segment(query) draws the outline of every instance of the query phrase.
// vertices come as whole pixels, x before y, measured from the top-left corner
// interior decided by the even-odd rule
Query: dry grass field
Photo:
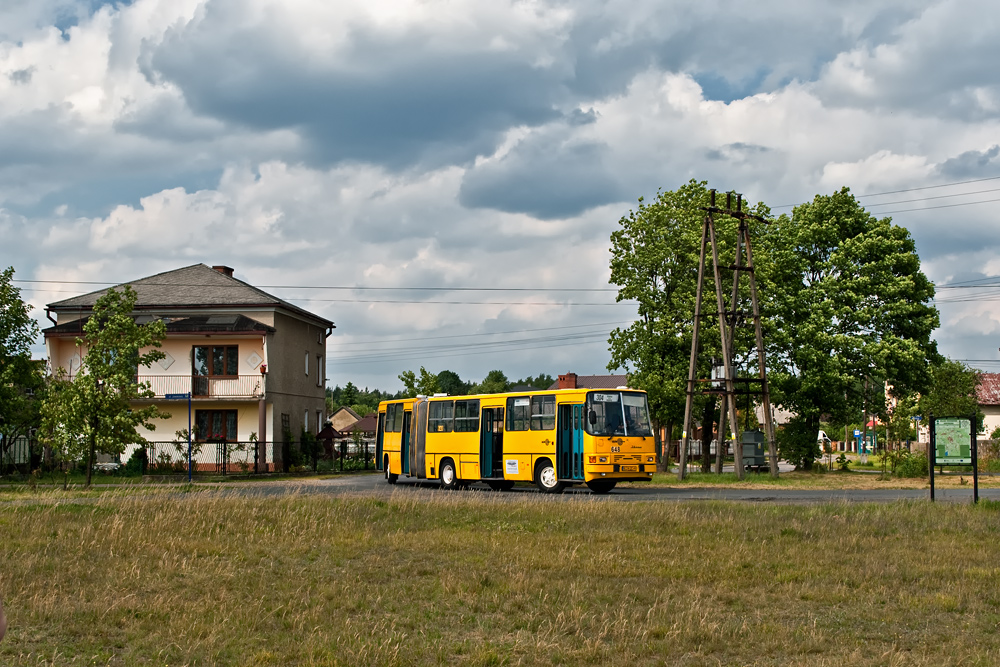
[[[926,476],[917,478],[883,477],[876,471],[858,472],[819,472],[794,471],[781,473],[777,479],[772,479],[768,474],[747,473],[741,482],[733,473],[718,474],[697,472],[688,474],[683,482],[679,482],[676,474],[657,473],[652,480],[652,485],[677,488],[699,487],[761,489],[785,488],[790,489],[929,489],[929,481]],[[935,485],[939,488],[972,488],[972,474],[958,474],[949,472],[945,474],[935,474]],[[1000,488],[1000,477],[981,473],[979,477],[979,488]]]
[[[922,503],[798,506],[733,504],[613,503],[584,499],[554,502],[535,496],[440,494],[428,501],[397,492],[390,501],[293,496],[276,499],[227,499],[210,492],[138,495],[124,490],[75,501],[65,495],[39,493],[0,505],[0,583],[12,628],[0,646],[1,665],[785,665],[994,665],[1000,663],[1000,558],[1000,507],[987,502],[979,506]]]

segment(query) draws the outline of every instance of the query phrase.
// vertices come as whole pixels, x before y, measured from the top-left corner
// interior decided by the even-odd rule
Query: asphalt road
[[[519,486],[507,492],[493,492],[485,484],[475,483],[468,490],[443,491],[437,482],[400,478],[396,485],[389,485],[380,474],[358,474],[323,480],[312,480],[305,482],[288,481],[228,487],[228,491],[241,494],[270,496],[296,493],[338,496],[373,496],[387,499],[394,496],[409,494],[422,498],[439,497],[443,494],[491,495],[500,498],[524,498],[531,497],[554,501],[574,499],[588,499],[611,502],[644,501],[731,501],[803,504],[833,502],[883,502],[928,500],[929,490],[903,489],[840,490],[769,489],[757,490],[726,488],[668,488],[637,485],[631,488],[617,488],[607,495],[595,495],[584,486],[572,487],[557,495],[544,495],[532,486]],[[944,502],[972,502],[973,492],[971,487],[967,489],[936,489],[936,500]],[[979,489],[980,499],[1000,501],[1000,488]]]

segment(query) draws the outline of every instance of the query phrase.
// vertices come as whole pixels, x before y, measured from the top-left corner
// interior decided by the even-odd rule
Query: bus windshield
[[[600,436],[638,436],[647,437],[652,436],[648,412],[647,399],[645,393],[622,391],[602,391],[600,392],[589,392],[587,396],[587,409],[588,415],[586,427],[588,433]]]

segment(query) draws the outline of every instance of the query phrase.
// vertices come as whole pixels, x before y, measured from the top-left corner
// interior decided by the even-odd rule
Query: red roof
[[[977,402],[981,405],[1000,405],[1000,373],[982,373],[980,376],[980,383],[977,389]]]
[[[342,432],[349,433],[357,431],[375,433],[377,426],[377,416],[374,414],[369,414],[353,424],[343,429]]]
[[[614,374],[612,375],[578,375],[576,378],[576,387],[583,389],[614,389],[628,385],[628,376],[624,374]],[[551,390],[560,388],[558,380],[548,388]]]

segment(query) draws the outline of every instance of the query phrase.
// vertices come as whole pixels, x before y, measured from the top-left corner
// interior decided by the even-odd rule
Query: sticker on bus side
[[[593,394],[593,400],[596,402],[618,402],[620,394],[615,393],[613,394]]]
[[[525,397],[521,398],[514,398],[514,406],[528,406],[530,403],[530,397]]]
[[[519,471],[518,460],[516,459],[505,459],[505,475],[518,475]]]

